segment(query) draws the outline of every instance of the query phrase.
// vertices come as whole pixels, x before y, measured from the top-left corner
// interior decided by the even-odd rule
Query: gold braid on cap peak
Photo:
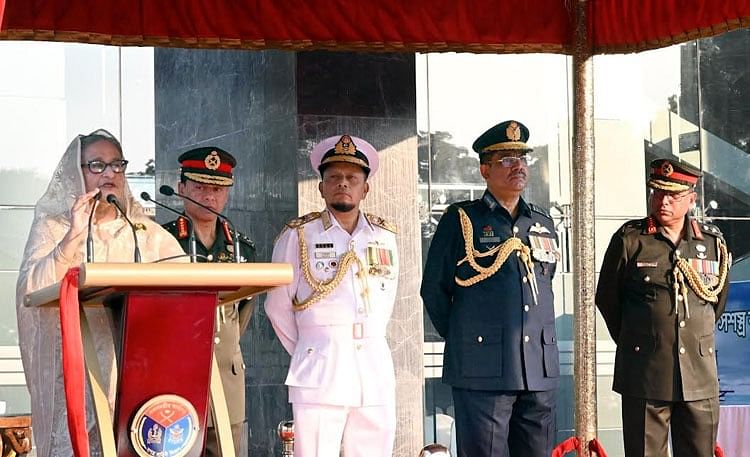
[[[317,281],[313,276],[310,270],[309,263],[309,255],[302,225],[296,228],[298,234],[300,253],[300,266],[305,280],[313,290],[313,293],[306,299],[299,303],[295,297],[292,304],[294,312],[302,311],[308,308],[334,291],[342,281],[346,275],[352,263],[356,263],[359,269],[356,275],[363,283],[363,291],[366,302],[369,296],[369,289],[366,283],[366,270],[361,261],[352,248],[345,253],[340,260],[337,271],[334,277],[328,281]],[[366,304],[369,310],[369,300]]]
[[[687,300],[687,289],[685,281],[700,299],[712,303],[717,303],[728,276],[729,266],[731,263],[731,255],[728,251],[725,243],[720,238],[716,240],[719,253],[719,273],[718,282],[715,286],[706,285],[703,281],[700,275],[685,258],[679,256],[673,270],[675,298],[675,307],[677,307],[678,297],[681,296],[684,302],[686,313],[686,317],[690,318]]]
[[[518,238],[514,236],[497,246],[485,252],[475,251],[473,241],[473,228],[470,219],[463,209],[458,208],[466,256],[456,264],[459,266],[467,261],[478,274],[465,280],[455,277],[455,281],[459,286],[467,287],[482,281],[497,273],[513,252],[517,251],[518,255],[525,266],[527,272],[526,277],[532,290],[532,296],[536,305],[538,290],[529,248]],[[496,255],[495,259],[489,267],[483,267],[476,262],[476,258],[486,257]]]
[[[667,192],[679,192],[687,190],[692,188],[692,186],[687,184],[678,183],[671,181],[666,181],[658,179],[653,178],[648,181],[648,186],[655,189]]]

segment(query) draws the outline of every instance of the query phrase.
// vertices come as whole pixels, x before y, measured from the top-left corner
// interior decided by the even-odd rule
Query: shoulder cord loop
[[[719,269],[718,282],[715,286],[706,285],[700,275],[685,258],[678,256],[673,272],[674,282],[673,286],[675,294],[675,312],[677,312],[677,303],[681,297],[684,302],[686,314],[686,319],[690,317],[689,312],[687,287],[686,282],[699,298],[710,303],[717,303],[719,295],[723,289],[728,275],[729,267],[731,260],[731,256],[728,252],[726,245],[721,239],[717,239],[717,245],[719,253]]]
[[[467,261],[478,274],[465,280],[455,277],[455,281],[459,286],[466,287],[471,286],[488,278],[496,273],[515,250],[524,265],[527,273],[525,277],[530,285],[534,304],[537,304],[538,289],[529,248],[518,238],[514,236],[497,246],[485,252],[480,252],[474,249],[473,236],[473,226],[468,216],[463,209],[458,208],[466,256],[456,264],[459,266]],[[496,255],[495,259],[489,267],[483,267],[476,262],[476,258],[491,256]]]
[[[331,293],[338,287],[346,275],[352,263],[356,263],[358,267],[358,271],[355,275],[362,281],[363,287],[363,295],[369,310],[369,289],[367,285],[366,269],[352,247],[343,256],[340,260],[337,271],[334,277],[327,281],[319,281],[314,278],[310,270],[308,248],[306,243],[302,226],[297,227],[300,253],[300,266],[305,280],[313,290],[313,293],[306,299],[300,302],[295,298],[292,303],[294,311],[298,312],[305,310]]]

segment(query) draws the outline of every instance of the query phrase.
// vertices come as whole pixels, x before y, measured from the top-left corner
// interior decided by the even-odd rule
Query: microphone
[[[134,242],[134,263],[141,263],[141,254],[139,249],[135,226],[129,219],[120,205],[115,195],[114,194],[110,194],[106,197],[106,201],[110,204],[116,207],[117,209],[127,222],[130,226],[132,230]]]
[[[152,199],[149,193],[144,191],[139,196],[145,201],[150,201],[158,206],[168,210],[188,220],[190,225],[189,244],[189,254],[191,262],[192,263],[196,262],[197,249],[195,233],[193,220],[186,214],[184,214],[175,209],[171,208],[171,207]]]
[[[167,185],[162,185],[159,189],[160,193],[166,196],[170,196],[174,195],[185,199],[203,208],[216,215],[229,224],[234,235],[233,240],[233,246],[235,263],[240,263],[240,259],[239,240],[238,233],[234,225],[226,216],[187,196],[177,192],[171,187]]]
[[[94,248],[92,232],[93,225],[92,223],[94,214],[96,210],[99,201],[101,197],[101,190],[93,197],[94,201],[92,209],[88,219],[87,235],[86,244],[86,263],[94,263]]]

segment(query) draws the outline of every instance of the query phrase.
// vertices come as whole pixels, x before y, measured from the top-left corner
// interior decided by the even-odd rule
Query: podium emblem
[[[130,437],[131,443],[137,454],[142,457],[184,457],[192,448],[198,436],[199,424],[197,412],[191,403],[181,396],[169,394],[156,396],[144,403],[134,416],[130,428]]]

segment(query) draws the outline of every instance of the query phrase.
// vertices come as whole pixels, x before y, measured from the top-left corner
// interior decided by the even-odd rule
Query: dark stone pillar
[[[295,53],[269,51],[265,52],[181,50],[156,48],[155,56],[156,143],[157,188],[164,183],[175,186],[179,179],[177,155],[195,146],[217,145],[231,152],[238,160],[231,197],[225,212],[240,230],[256,242],[259,261],[269,261],[275,236],[286,221],[297,216],[296,129]],[[283,382],[290,359],[279,343],[263,311],[261,302],[241,343],[247,368],[247,417],[250,430],[249,447],[251,456],[279,456],[280,450],[274,431],[279,421],[293,417]],[[172,219],[172,215],[157,210],[157,218],[162,222]],[[181,205],[180,199],[172,198],[168,202],[177,208]]]

